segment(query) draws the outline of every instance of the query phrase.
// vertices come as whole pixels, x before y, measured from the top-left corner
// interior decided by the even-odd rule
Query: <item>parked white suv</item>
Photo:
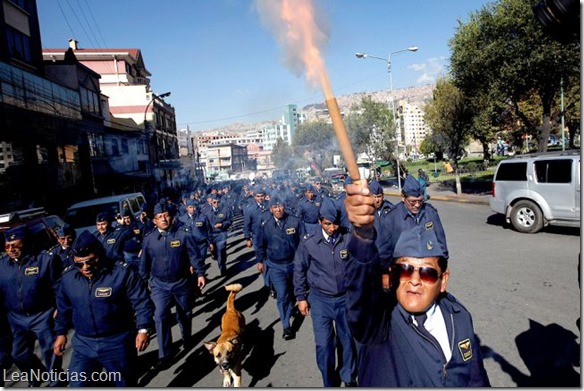
[[[539,153],[520,155],[501,161],[496,170],[492,185],[492,196],[490,200],[490,206],[493,211],[505,215],[507,222],[512,224],[514,228],[520,232],[529,233],[535,233],[541,230],[544,226],[553,225],[575,227],[580,227],[580,198],[581,194],[580,183],[580,156],[579,151],[564,151],[566,152]]]
[[[128,208],[138,219],[140,212],[141,205],[145,203],[145,199],[141,192],[124,194],[99,198],[94,199],[77,203],[69,207],[66,212],[64,219],[66,223],[70,224],[75,230],[78,236],[85,230],[91,231],[95,230],[95,220],[97,215],[102,212],[109,213],[112,218]]]

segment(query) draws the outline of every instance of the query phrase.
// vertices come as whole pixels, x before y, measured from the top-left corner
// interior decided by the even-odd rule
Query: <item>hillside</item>
[[[404,100],[411,104],[414,104],[423,107],[432,97],[432,93],[434,85],[429,84],[422,86],[399,89],[393,90],[397,106],[397,101]],[[351,107],[359,103],[365,95],[371,95],[374,101],[383,102],[390,102],[390,89],[372,92],[362,92],[339,96],[336,97],[340,110],[346,114],[351,111]],[[255,123],[243,123],[237,122],[221,127],[204,130],[206,131],[231,133],[257,129],[265,125],[277,123],[277,119],[272,121],[266,121]],[[316,111],[326,109],[326,105],[324,101],[319,103],[313,103],[300,108],[299,111],[306,114],[309,120],[316,117]]]

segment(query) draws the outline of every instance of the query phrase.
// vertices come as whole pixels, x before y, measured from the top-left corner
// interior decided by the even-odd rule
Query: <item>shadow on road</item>
[[[573,367],[580,367],[580,346],[576,341],[579,336],[555,323],[545,326],[530,319],[530,328],[516,337],[515,341],[520,355],[530,373],[524,374],[503,357],[487,346],[481,346],[484,358],[491,358],[499,364],[504,372],[509,374],[518,387],[581,387],[580,375]]]
[[[546,232],[546,233],[562,235],[576,236],[580,236],[580,228],[576,227],[564,227],[548,225],[548,226],[543,228],[541,232]],[[513,230],[512,225],[507,223],[504,215],[499,213],[494,213],[487,218],[486,223],[490,225],[499,226],[505,229],[509,229]]]
[[[258,320],[254,319],[251,323],[246,326],[244,353],[245,360],[243,364],[243,368],[252,379],[247,387],[254,387],[258,382],[267,377],[270,373],[272,368],[277,361],[285,352],[280,353],[276,355],[274,351],[274,326],[279,323],[279,319],[275,320],[264,329],[260,329]]]

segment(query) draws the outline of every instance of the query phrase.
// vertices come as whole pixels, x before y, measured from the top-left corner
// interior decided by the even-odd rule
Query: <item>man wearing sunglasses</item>
[[[44,251],[38,253],[34,251],[32,235],[28,228],[20,226],[7,230],[4,235],[5,239],[5,252],[0,259],[0,285],[1,311],[7,315],[13,339],[12,354],[13,360],[21,372],[28,372],[32,370],[49,371],[59,371],[61,367],[61,360],[53,357],[52,342],[55,336],[54,331],[53,316],[56,308],[55,299],[63,268],[62,261],[55,253]],[[34,353],[35,339],[37,339],[44,365]],[[31,379],[28,386],[40,386],[38,381]],[[58,382],[52,382],[54,386],[59,386]]]
[[[88,231],[83,231],[73,244],[73,265],[65,269],[57,297],[58,312],[55,321],[56,338],[53,345],[53,353],[60,357],[65,353],[68,331],[72,328],[76,331],[72,340],[73,350],[68,371],[71,387],[90,386],[98,386],[91,377],[105,368],[110,374],[116,372],[120,374],[115,380],[117,386],[137,386],[136,369],[137,352],[145,350],[149,343],[150,330],[153,325],[153,315],[154,307],[144,283],[135,270],[108,258],[102,244]]]
[[[359,184],[347,185],[346,209],[354,229],[348,245],[350,256],[345,270],[345,281],[347,285],[347,311],[349,324],[354,337],[360,345],[359,360],[359,385],[375,387],[477,387],[490,385],[483,363],[479,342],[474,333],[471,316],[462,304],[446,291],[450,273],[448,269],[448,256],[435,231],[416,226],[401,233],[393,250],[393,263],[389,269],[391,294],[384,294],[380,282],[381,268],[374,224],[375,205],[369,189]]]

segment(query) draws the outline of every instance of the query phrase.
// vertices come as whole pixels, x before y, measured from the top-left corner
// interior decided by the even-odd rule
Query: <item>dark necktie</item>
[[[419,315],[415,315],[414,317],[418,325],[416,326],[417,328],[420,332],[422,334],[427,338],[431,340],[439,349],[441,349],[440,345],[437,340],[424,326],[425,320],[426,322],[427,317],[426,313],[424,313]]]
[[[330,236],[329,239],[330,244],[333,245],[334,245],[335,241],[335,237],[334,236]]]
[[[281,220],[276,220],[276,223],[279,229],[282,229],[282,224]]]

